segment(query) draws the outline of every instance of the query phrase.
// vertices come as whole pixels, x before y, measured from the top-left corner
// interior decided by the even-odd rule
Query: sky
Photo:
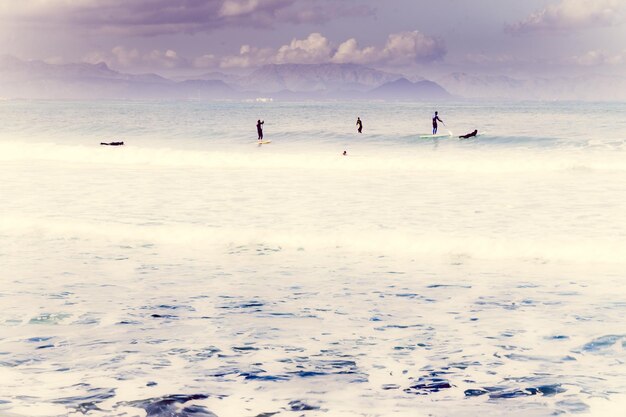
[[[456,71],[496,75],[537,76],[572,75],[587,73],[626,75],[626,0],[255,0],[0,0],[0,53],[57,64],[74,62],[105,63],[116,70],[133,73],[152,72],[167,75],[215,72],[248,72],[264,64],[300,63],[355,63],[401,73],[433,76]]]

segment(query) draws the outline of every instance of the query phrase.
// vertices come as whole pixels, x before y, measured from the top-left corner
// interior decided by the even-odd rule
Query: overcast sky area
[[[273,63],[356,63],[397,72],[435,76],[454,71],[521,76],[548,76],[590,73],[626,75],[626,0],[386,0],[163,0],[0,0],[0,55],[9,54],[24,59],[40,59],[50,63],[105,62],[114,69],[126,72],[155,72],[161,74],[197,74],[205,72],[248,72],[261,65]]]

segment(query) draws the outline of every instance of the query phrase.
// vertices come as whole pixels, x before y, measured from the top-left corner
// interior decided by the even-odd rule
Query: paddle
[[[441,122],[447,130],[450,136],[453,136],[453,134],[447,127],[443,121],[441,121]]]

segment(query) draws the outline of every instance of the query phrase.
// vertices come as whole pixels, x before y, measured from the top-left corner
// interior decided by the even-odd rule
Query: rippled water
[[[3,417],[84,415],[97,416],[414,416],[418,415],[545,416],[559,414],[621,415],[626,393],[626,370],[624,366],[626,297],[622,290],[626,260],[626,166],[624,105],[564,103],[453,103],[437,108],[448,128],[458,135],[476,129],[485,134],[474,139],[419,140],[416,136],[429,130],[430,105],[404,103],[242,103],[22,102],[0,102],[0,214],[0,413]],[[269,146],[256,146],[255,124],[257,118],[265,119]],[[101,140],[125,140],[124,148],[98,146]],[[364,135],[356,136],[356,115],[364,121]]]

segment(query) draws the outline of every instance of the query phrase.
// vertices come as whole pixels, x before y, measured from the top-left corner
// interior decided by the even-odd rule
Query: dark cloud
[[[45,2],[38,2],[34,0],[22,0],[18,6],[3,13],[4,17],[21,22],[29,22],[49,26],[59,25],[65,28],[69,25],[93,32],[126,35],[146,36],[179,33],[189,33],[204,32],[226,27],[241,27],[272,28],[275,24],[323,23],[340,16],[351,15],[360,16],[372,14],[374,10],[368,7],[359,8],[345,4],[340,5],[330,0],[310,0],[296,4],[296,0],[135,0],[88,0],[74,3],[63,0],[52,0]]]

